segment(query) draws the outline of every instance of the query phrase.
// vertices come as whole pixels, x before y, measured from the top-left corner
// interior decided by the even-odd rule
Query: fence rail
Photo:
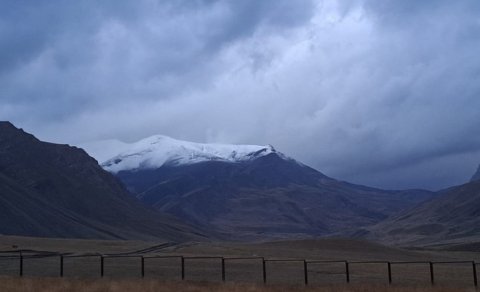
[[[344,264],[345,283],[350,283],[352,279],[351,267],[359,265],[384,265],[386,273],[383,275],[389,284],[393,284],[394,274],[391,266],[425,265],[428,272],[428,279],[431,285],[435,285],[437,280],[435,272],[435,268],[443,265],[469,265],[471,268],[471,276],[466,276],[464,279],[470,278],[469,282],[478,289],[478,282],[477,267],[480,263],[473,261],[358,261],[336,260],[318,260],[296,259],[267,259],[264,257],[232,257],[210,256],[156,255],[134,254],[83,254],[79,255],[64,253],[41,252],[27,251],[0,251],[0,274],[2,274],[4,268],[1,262],[10,261],[17,261],[18,273],[17,275],[21,277],[25,275],[25,260],[34,259],[41,259],[58,258],[58,277],[65,277],[65,259],[92,258],[98,258],[99,272],[99,277],[105,277],[105,259],[138,259],[137,264],[142,278],[146,277],[146,262],[155,259],[179,259],[180,271],[180,278],[185,281],[186,277],[185,270],[187,264],[195,261],[210,260],[215,261],[209,265],[220,265],[221,275],[221,281],[226,282],[226,262],[243,261],[257,261],[261,263],[262,279],[263,283],[267,283],[267,271],[268,263],[298,263],[302,265],[303,273],[303,281],[305,285],[309,285],[310,275],[314,271],[308,268],[312,265]]]

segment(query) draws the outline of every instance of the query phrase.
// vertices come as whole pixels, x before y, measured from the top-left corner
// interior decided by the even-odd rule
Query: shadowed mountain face
[[[153,238],[179,241],[198,238],[193,229],[182,224],[169,216],[161,214],[140,203],[131,196],[117,179],[100,167],[96,160],[87,155],[82,149],[63,145],[42,142],[7,122],[0,122],[0,234],[53,237],[100,238],[133,238],[144,239]]]
[[[430,197],[432,193],[425,191],[386,191],[350,184],[332,179],[313,169],[275,152],[252,160],[234,163],[219,161],[209,161],[173,166],[165,165],[157,168],[126,170],[119,171],[117,175],[139,199],[160,211],[172,214],[192,224],[240,238],[245,239],[299,237],[325,235],[332,234],[376,223],[390,215]]]
[[[463,185],[451,188],[443,192],[433,199],[426,201],[410,210],[405,211],[371,228],[372,234],[372,238],[380,238],[390,243],[416,245],[449,244],[472,242],[480,242],[480,181],[477,180]]]

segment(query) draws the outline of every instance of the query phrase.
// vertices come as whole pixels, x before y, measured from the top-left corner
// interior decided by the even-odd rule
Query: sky
[[[156,134],[197,142],[272,145],[278,150],[335,178],[361,184],[391,189],[424,188],[435,190],[468,181],[480,162],[480,1],[474,0],[360,0],[342,1],[320,0],[261,0],[224,1],[204,0],[66,1],[2,0],[0,4],[0,120],[8,120],[45,141],[82,146],[109,139],[131,142]]]

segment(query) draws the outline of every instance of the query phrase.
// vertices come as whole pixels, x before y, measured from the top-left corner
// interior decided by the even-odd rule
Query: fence
[[[97,277],[130,276],[163,278],[183,280],[192,280],[224,281],[237,280],[256,281],[266,283],[295,279],[305,285],[312,283],[325,283],[334,279],[338,282],[350,283],[355,282],[373,282],[382,281],[389,284],[394,284],[427,282],[431,285],[442,284],[468,284],[478,288],[477,269],[478,262],[472,261],[331,261],[296,259],[267,259],[263,257],[212,257],[200,256],[125,254],[92,254],[76,255],[44,252],[38,253],[23,250],[19,251],[0,252],[0,274],[24,276],[26,269],[30,267],[29,275],[42,275],[46,273],[50,276]],[[156,261],[156,266],[147,270]],[[322,266],[331,268],[324,270]],[[447,268],[441,277],[442,271]]]

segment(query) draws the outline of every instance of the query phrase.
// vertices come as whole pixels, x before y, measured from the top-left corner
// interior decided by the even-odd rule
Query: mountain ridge
[[[141,201],[163,212],[169,213],[197,226],[242,238],[280,238],[317,236],[330,235],[338,231],[377,223],[394,213],[432,196],[432,192],[420,190],[400,191],[386,191],[336,180],[275,150],[258,156],[245,156],[255,159],[242,159],[235,161],[224,159],[212,159],[180,164],[160,164],[156,167],[134,167],[113,172]],[[135,149],[135,153],[142,153],[141,149]],[[107,170],[109,164],[102,164]]]
[[[213,144],[192,142],[175,139],[162,135],[154,135],[133,143],[124,145],[125,149],[100,165],[109,172],[116,173],[123,170],[150,169],[160,167],[164,165],[169,166],[183,165],[209,161],[239,162],[252,160],[272,153],[276,153],[286,159],[289,159],[281,153],[276,151],[274,147],[270,145],[261,146],[255,145]]]
[[[182,241],[194,238],[201,238],[200,231],[195,235],[195,229],[181,223],[170,215],[163,215],[134,200],[118,180],[100,167],[95,159],[91,157],[82,149],[73,146],[43,142],[9,122],[0,122],[0,216],[1,220],[0,233],[5,234],[34,236],[118,239],[157,239],[161,238],[176,241]]]
[[[469,242],[480,242],[480,180],[475,180],[462,185],[451,187],[441,192],[435,197],[421,203],[369,228],[365,236],[368,239],[380,240],[386,243],[404,245],[428,245],[453,244]]]

